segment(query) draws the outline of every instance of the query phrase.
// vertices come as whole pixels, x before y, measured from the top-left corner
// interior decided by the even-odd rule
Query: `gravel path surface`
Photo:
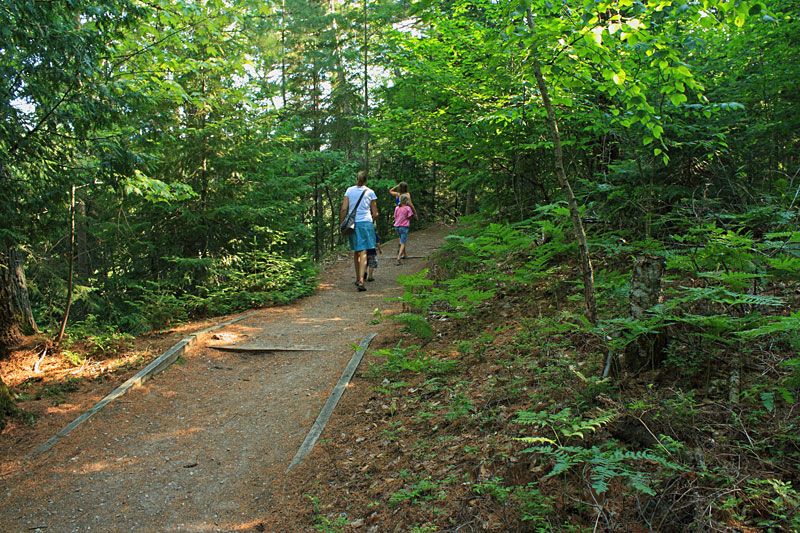
[[[395,266],[396,241],[386,242],[375,282],[367,283],[367,292],[357,293],[353,284],[352,256],[344,257],[324,268],[318,293],[288,306],[258,310],[255,315],[204,336],[174,366],[114,402],[61,440],[49,451],[34,457],[0,479],[0,530],[5,532],[40,531],[52,532],[91,531],[270,531],[279,527],[260,520],[274,504],[272,493],[285,480],[285,472],[360,341],[370,332],[380,332],[391,324],[369,325],[377,308],[382,314],[399,312],[399,303],[384,298],[398,296],[403,292],[396,282],[397,274],[419,271],[426,256],[440,246],[448,228],[436,227],[409,235],[410,257],[403,266]],[[233,353],[214,350],[213,345],[234,343],[314,346],[322,351]]]

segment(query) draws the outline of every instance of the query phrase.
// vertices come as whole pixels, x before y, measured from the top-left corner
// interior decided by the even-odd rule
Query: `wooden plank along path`
[[[210,345],[209,347],[217,350],[239,352],[251,352],[274,351],[321,351],[324,349],[316,347],[299,345],[292,346],[260,345],[237,344],[235,345]]]
[[[60,438],[70,434],[74,429],[93,416],[114,400],[122,396],[151,377],[165,369],[173,363],[185,352],[186,348],[195,344],[199,335],[216,330],[254,315],[255,313],[245,315],[199,331],[183,339],[160,356],[152,361],[147,366],[70,423],[54,436],[31,452],[30,457],[36,456],[52,448]],[[338,382],[287,470],[287,473],[298,464],[313,448],[361,361],[370,343],[378,333],[371,333],[363,339],[342,374]],[[209,346],[217,350],[243,352],[286,351],[322,351],[321,348],[300,345],[290,346],[278,346],[241,344],[239,345],[227,345]]]
[[[29,457],[38,455],[52,448],[60,438],[67,435],[84,422],[96,414],[114,400],[124,395],[133,388],[141,385],[150,378],[164,370],[177,360],[185,352],[186,348],[194,345],[197,341],[198,336],[224,327],[231,324],[238,322],[257,313],[249,313],[242,316],[198,331],[184,338],[161,355],[152,361],[143,369],[98,402],[91,408],[82,414],[47,441],[32,451]]]
[[[374,332],[369,334],[363,339],[348,363],[332,393],[318,416],[289,466],[286,471],[287,473],[300,463],[305,456],[309,454],[321,434],[327,422],[353,376],[371,342],[377,334]]]

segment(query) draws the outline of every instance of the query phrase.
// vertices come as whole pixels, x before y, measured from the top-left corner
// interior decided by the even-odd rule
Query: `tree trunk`
[[[19,314],[16,311],[13,295],[13,283],[8,258],[7,252],[0,257],[0,357],[6,357],[9,353],[11,347],[19,343],[22,337],[21,323]]]
[[[283,0],[281,4],[281,88],[282,106],[281,111],[284,118],[286,117],[286,106],[287,104],[286,93],[286,26],[285,13],[286,9],[285,4],[285,0]]]
[[[0,432],[5,428],[7,417],[15,415],[18,411],[18,409],[10,390],[4,383],[0,375]]]
[[[594,281],[593,276],[593,269],[588,251],[588,245],[586,236],[575,196],[566,174],[563,163],[563,151],[554,109],[549,95],[549,91],[534,50],[533,59],[533,68],[540,94],[546,111],[554,148],[554,159],[556,174],[561,187],[566,196],[574,233],[579,247],[582,274],[584,285],[584,295],[586,306],[586,314],[589,321],[596,326],[598,322]],[[533,19],[529,8],[527,14],[527,23],[530,29],[534,30]]]
[[[81,193],[81,189],[77,191],[75,225],[75,280],[78,285],[87,286],[89,282],[90,271],[89,260],[87,222],[87,208],[86,193]],[[84,300],[80,300],[73,303],[73,316],[79,320],[85,319],[87,315],[87,302]]]
[[[0,358],[7,356],[11,347],[19,343],[24,333],[28,332],[32,333],[38,331],[33,317],[29,300],[24,272],[24,256],[22,251],[17,248],[0,249]]]
[[[365,169],[369,172],[370,156],[370,137],[368,119],[369,112],[368,91],[368,8],[368,0],[364,0],[363,9],[363,38],[364,70],[363,74],[364,78],[363,82],[364,104],[364,126],[365,136],[364,140],[365,158]]]
[[[90,270],[89,261],[87,221],[87,203],[85,199],[86,195],[79,193],[79,197],[76,201],[76,259],[76,274],[79,284],[88,285]]]
[[[324,187],[326,196],[328,201],[330,216],[330,231],[328,232],[329,242],[329,249],[332,250],[335,248],[337,235],[339,235],[337,222],[338,220],[338,215],[334,201],[332,197],[330,189],[326,184]]]
[[[67,298],[63,318],[59,332],[55,340],[55,344],[59,345],[63,339],[69,316],[72,300],[74,269],[75,223],[75,186],[73,185],[71,189],[70,204],[69,246],[68,268],[67,291]]]
[[[476,211],[476,197],[475,190],[474,186],[470,186],[465,193],[464,208],[464,214],[468,216],[474,214]]]
[[[664,258],[649,256],[645,256],[635,260],[631,277],[629,300],[629,317],[633,320],[641,320],[646,318],[648,309],[662,302],[662,284],[665,266]],[[630,371],[635,373],[647,368],[654,368],[663,361],[663,348],[665,344],[665,334],[662,332],[641,334],[626,347],[624,358],[625,367]]]
[[[39,331],[33,316],[27,289],[27,284],[24,271],[25,255],[22,249],[14,248],[8,252],[11,281],[12,298],[15,311],[19,316],[19,322],[22,333],[25,334],[37,333]]]

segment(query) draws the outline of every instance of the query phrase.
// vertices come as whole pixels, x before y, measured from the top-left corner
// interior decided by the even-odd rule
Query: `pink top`
[[[403,227],[408,228],[410,224],[410,219],[413,214],[413,210],[409,206],[400,206],[396,207],[394,214],[395,221],[394,226],[397,227]]]

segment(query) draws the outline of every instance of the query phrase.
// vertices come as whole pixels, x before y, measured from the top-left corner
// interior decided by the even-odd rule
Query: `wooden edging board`
[[[124,395],[133,388],[141,385],[150,378],[164,370],[185,353],[186,348],[196,344],[198,336],[213,331],[255,315],[257,313],[249,313],[242,316],[198,331],[184,338],[148,364],[147,366],[106,396],[47,441],[33,450],[28,457],[33,457],[49,450],[57,443],[60,438],[66,436],[81,424],[96,414],[112,401]]]
[[[366,336],[361,342],[346,367],[328,399],[311,428],[309,432],[286,471],[287,473],[300,463],[307,454],[312,450],[315,443],[321,434],[326,424],[362,359],[370,343],[378,333],[373,332]]]
[[[324,349],[315,347],[302,345],[290,346],[264,345],[255,345],[241,344],[239,345],[210,345],[209,348],[222,351],[245,352],[283,351],[321,351]]]

